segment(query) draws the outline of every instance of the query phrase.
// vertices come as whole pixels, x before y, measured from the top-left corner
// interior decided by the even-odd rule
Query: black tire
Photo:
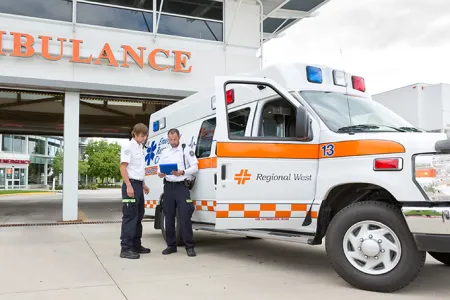
[[[182,237],[181,228],[179,219],[178,210],[177,211],[175,224],[176,236],[176,240],[177,246],[184,246],[184,243]],[[161,232],[163,236],[165,242],[166,241],[165,224],[165,216],[163,211],[161,209],[161,218],[160,220]]]
[[[434,252],[428,252],[430,255],[431,256],[438,261],[446,265],[450,266],[450,253]]]
[[[387,293],[402,289],[411,283],[418,275],[425,262],[426,256],[426,252],[419,251],[403,217],[400,210],[396,206],[380,202],[360,202],[352,204],[338,212],[329,225],[326,235],[326,249],[327,255],[333,267],[340,277],[353,286],[360,289],[370,291]],[[401,255],[397,265],[391,270],[386,273],[378,275],[367,274],[359,270],[351,264],[344,253],[343,240],[348,229],[359,222],[368,220],[378,222],[390,228],[397,236],[399,240],[401,248]]]

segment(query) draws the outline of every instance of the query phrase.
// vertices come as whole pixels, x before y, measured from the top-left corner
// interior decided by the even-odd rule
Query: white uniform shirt
[[[138,143],[133,139],[121,148],[121,163],[128,163],[127,167],[128,177],[131,179],[139,180],[143,181],[145,177],[145,156],[143,146]]]
[[[187,177],[187,179],[191,179],[191,175],[198,171],[198,161],[193,150],[187,146],[184,149],[186,168],[183,159],[183,149],[180,143],[179,146],[175,148],[173,148],[170,146],[164,149],[161,154],[161,158],[158,164],[163,164],[176,163],[178,166],[178,170],[184,170],[186,174],[178,176],[166,174],[166,180],[173,182],[178,181],[184,181]]]

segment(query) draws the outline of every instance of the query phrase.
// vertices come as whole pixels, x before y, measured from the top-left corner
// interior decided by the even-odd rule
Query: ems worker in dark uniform
[[[165,255],[177,252],[175,224],[176,211],[177,207],[180,215],[180,221],[182,236],[186,249],[187,255],[191,257],[196,255],[194,248],[193,231],[192,229],[191,218],[195,208],[190,197],[190,192],[189,185],[193,179],[192,175],[198,171],[198,161],[193,150],[184,145],[180,145],[180,132],[176,129],[169,129],[168,136],[170,146],[163,150],[159,164],[177,163],[178,167],[178,171],[174,171],[170,174],[159,173],[158,176],[164,179],[164,189],[163,210],[165,217],[165,227],[167,248],[161,253]]]
[[[148,129],[146,125],[140,123],[135,125],[132,131],[132,139],[125,145],[121,148],[121,158],[120,171],[123,179],[122,192],[122,209],[123,215],[121,233],[121,249],[120,258],[138,259],[142,253],[150,253],[150,249],[146,248],[141,245],[142,229],[142,221],[144,214],[144,192],[148,195],[149,189],[144,182],[145,176],[145,158],[143,146],[147,138],[148,133]]]

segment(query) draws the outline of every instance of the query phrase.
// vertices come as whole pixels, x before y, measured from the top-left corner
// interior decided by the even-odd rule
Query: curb
[[[39,195],[52,194],[56,194],[56,192],[32,192],[28,193],[20,193],[4,194],[0,194],[0,197],[14,196],[18,196],[35,195]]]

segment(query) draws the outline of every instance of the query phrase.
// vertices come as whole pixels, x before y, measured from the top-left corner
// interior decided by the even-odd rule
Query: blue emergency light
[[[153,124],[153,132],[155,132],[159,130],[159,121],[154,121]]]
[[[311,66],[307,66],[306,68],[307,72],[307,78],[309,82],[316,83],[322,83],[323,79],[322,78],[322,72],[320,68]]]

